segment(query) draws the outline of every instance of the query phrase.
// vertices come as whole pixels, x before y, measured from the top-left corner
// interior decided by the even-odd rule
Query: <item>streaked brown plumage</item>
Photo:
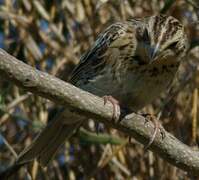
[[[167,87],[172,80],[177,70],[180,61],[187,49],[187,39],[182,26],[177,20],[171,17],[161,15],[137,20],[132,20],[125,22],[113,24],[101,34],[92,48],[81,58],[80,63],[76,68],[72,74],[71,83],[83,89],[99,96],[110,95],[114,97],[122,104],[136,110],[141,108],[152,101],[157,95]],[[149,98],[148,92],[152,93]]]
[[[134,19],[127,21],[114,24],[107,28],[104,32],[100,34],[93,46],[82,57],[78,66],[76,67],[71,76],[70,83],[71,83],[80,88],[99,96],[110,95],[119,101],[120,105],[125,106],[135,111],[140,109],[149,103],[151,103],[162,91],[166,90],[174,77],[180,62],[186,52],[188,45],[187,38],[185,34],[184,29],[180,22],[171,16],[157,15],[141,19]],[[19,156],[17,163],[27,162],[37,157],[45,167],[59,146],[63,143],[66,138],[70,137],[72,131],[80,125],[78,124],[67,124],[67,115],[65,118],[63,112],[60,118],[56,119],[49,124],[40,134],[30,147],[24,150]]]

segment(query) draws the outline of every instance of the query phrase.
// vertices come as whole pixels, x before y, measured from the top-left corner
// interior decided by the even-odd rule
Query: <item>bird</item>
[[[163,92],[167,90],[171,85],[181,61],[186,55],[187,50],[189,46],[188,39],[184,27],[180,21],[171,16],[160,14],[141,18],[135,18],[115,23],[106,28],[103,32],[99,34],[95,42],[80,59],[79,63],[74,69],[70,77],[69,83],[85,91],[104,98],[105,103],[109,100],[113,105],[114,110],[117,106],[122,107],[126,107],[131,111],[136,112],[152,102]],[[16,162],[18,164],[28,162],[36,159],[40,162],[42,166],[47,166],[59,147],[77,128],[81,126],[81,121],[76,121],[72,124],[63,123],[68,118],[67,108],[64,108],[41,132],[36,138],[31,145],[20,153]],[[114,119],[115,114],[112,114]]]

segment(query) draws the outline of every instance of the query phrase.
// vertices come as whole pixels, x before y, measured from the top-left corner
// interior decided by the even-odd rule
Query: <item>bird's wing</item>
[[[69,82],[75,85],[79,80],[83,80],[87,81],[91,79],[96,76],[96,73],[101,73],[99,72],[105,68],[103,67],[109,64],[113,64],[120,59],[118,58],[120,57],[113,58],[113,53],[119,54],[121,50],[123,50],[128,47],[132,40],[134,30],[132,26],[129,26],[129,24],[125,22],[121,23],[116,23],[107,28],[103,33],[101,33],[97,39],[92,47],[80,58],[80,62],[74,70],[71,75],[70,81]]]

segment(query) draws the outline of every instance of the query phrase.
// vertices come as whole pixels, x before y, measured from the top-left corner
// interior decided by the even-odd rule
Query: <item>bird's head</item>
[[[183,26],[178,20],[171,16],[161,15],[156,15],[154,16],[148,17],[136,22],[137,26],[136,31],[137,47],[135,53],[135,57],[136,57],[141,61],[146,64],[150,64],[159,62],[164,63],[168,62],[169,61],[175,61],[177,62],[181,60],[183,56],[185,56],[186,52],[188,48],[188,42],[186,34]]]

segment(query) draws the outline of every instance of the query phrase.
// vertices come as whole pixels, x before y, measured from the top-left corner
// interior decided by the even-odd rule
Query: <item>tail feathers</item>
[[[76,130],[80,125],[82,123],[74,123],[76,124],[64,125],[59,129],[59,130],[56,135],[51,142],[47,144],[41,153],[39,154],[38,159],[40,163],[42,166],[46,166],[54,156],[59,147],[64,143],[67,138],[71,137]]]
[[[52,120],[41,132],[36,138],[30,146],[20,153],[18,158],[17,161],[18,164],[25,163],[31,161],[36,158],[38,158],[44,167],[45,166],[48,165],[47,164],[52,158],[54,154],[61,144],[69,137],[73,134],[74,130],[78,127],[80,123],[71,124],[69,125],[64,125],[63,123],[63,119],[61,118],[57,118],[59,119]]]

